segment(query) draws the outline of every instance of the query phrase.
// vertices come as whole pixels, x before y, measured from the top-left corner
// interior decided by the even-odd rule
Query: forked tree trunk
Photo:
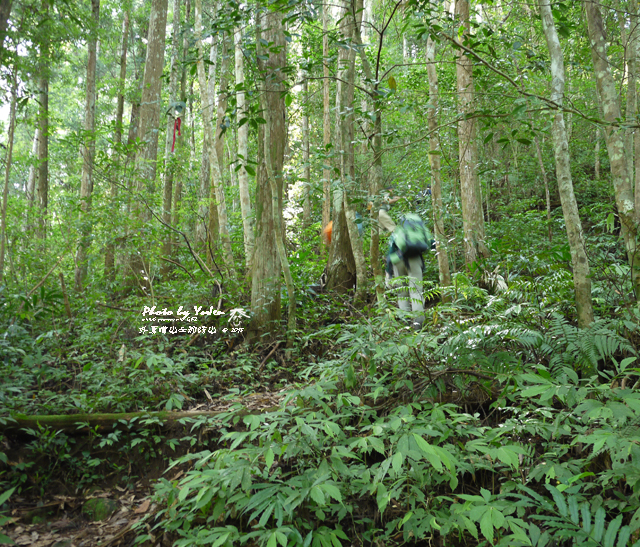
[[[456,66],[459,112],[462,117],[458,123],[459,165],[460,174],[465,260],[468,268],[481,256],[486,257],[490,254],[485,242],[484,218],[482,212],[481,194],[477,171],[478,159],[475,118],[465,118],[474,112],[475,94],[471,60],[461,48],[458,53]],[[455,0],[455,13],[459,23],[464,29],[464,33],[460,40],[464,41],[470,32],[469,11],[469,0]]]
[[[198,52],[197,69],[201,95],[202,113],[205,130],[205,136],[209,141],[209,159],[211,170],[211,186],[215,195],[215,204],[217,208],[220,238],[222,242],[223,260],[226,268],[231,276],[235,278],[233,255],[228,230],[228,222],[225,197],[220,168],[215,145],[215,138],[213,110],[214,105],[213,94],[209,88],[204,68],[202,36],[202,0],[196,0],[195,7],[195,35]]]
[[[75,291],[82,291],[84,282],[87,272],[87,251],[90,242],[91,222],[88,217],[90,213],[93,185],[93,167],[95,155],[95,114],[96,90],[97,40],[99,21],[100,0],[91,0],[92,12],[92,23],[93,27],[88,44],[88,52],[84,127],[85,133],[84,139],[86,143],[81,146],[81,155],[83,159],[80,194],[81,219],[80,239],[76,255],[75,282]]]
[[[574,194],[570,168],[570,157],[562,107],[564,96],[565,74],[563,56],[561,47],[553,18],[549,0],[539,0],[540,10],[543,28],[551,58],[552,88],[551,99],[560,106],[555,112],[552,131],[554,142],[554,148],[558,186],[572,259],[573,275],[578,321],[580,328],[587,328],[593,321],[593,313],[591,295],[591,284],[589,274],[589,265],[585,250],[584,238],[576,200]]]
[[[251,275],[253,253],[255,245],[254,226],[249,187],[249,175],[246,169],[248,158],[248,142],[249,124],[246,122],[237,129],[237,152],[241,165],[238,171],[238,184],[240,199],[240,203],[243,227],[246,269],[247,275]],[[235,57],[236,95],[238,114],[238,119],[242,120],[247,117],[244,69],[244,58],[242,46],[242,36],[241,31],[238,27],[235,31]]]
[[[627,168],[624,138],[624,130],[617,125],[621,117],[620,103],[608,59],[605,33],[598,0],[584,0],[587,17],[589,36],[596,81],[605,121],[609,124],[604,129],[617,207],[628,260],[631,268],[631,277],[636,298],[640,297],[640,254],[637,247],[637,230],[635,206],[631,178]]]
[[[7,143],[7,152],[5,162],[5,170],[4,183],[2,195],[2,203],[0,215],[0,286],[3,282],[3,278],[5,255],[6,227],[6,218],[8,197],[9,183],[11,167],[16,115],[17,91],[17,74],[14,73],[11,91],[11,97],[9,117],[9,129]]]
[[[166,224],[171,225],[172,215],[173,181],[178,167],[178,157],[175,153],[178,142],[181,138],[177,118],[182,120],[183,110],[176,111],[175,106],[170,111],[177,116],[167,115],[167,119],[165,139],[163,203],[162,219]],[[172,45],[170,66],[169,95],[170,104],[176,105],[178,97],[178,82],[180,38],[180,0],[173,0]],[[167,229],[164,236],[163,249],[164,255],[168,257],[172,254],[173,232]],[[168,273],[170,269],[170,262],[163,262],[163,273]]]
[[[444,219],[442,197],[441,162],[440,157],[440,142],[438,130],[438,120],[439,98],[438,77],[435,59],[435,42],[428,37],[426,49],[427,72],[429,83],[429,107],[427,112],[430,135],[429,148],[431,152],[429,156],[432,178],[432,207],[438,264],[440,285],[444,287],[451,285],[451,280],[447,247],[447,241],[444,226]],[[443,294],[443,301],[447,298]]]
[[[323,13],[323,113],[323,137],[324,153],[328,155],[331,141],[330,100],[329,61],[329,43],[328,36],[329,12],[328,5],[326,4],[322,7]],[[331,219],[331,177],[330,160],[326,157],[323,161],[325,168],[323,168],[323,194],[322,217],[322,227],[327,226]]]

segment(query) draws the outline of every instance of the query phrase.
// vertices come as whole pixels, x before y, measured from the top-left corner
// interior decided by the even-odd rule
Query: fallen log
[[[68,432],[85,433],[96,428],[100,432],[109,431],[119,424],[126,425],[131,428],[147,426],[146,419],[157,419],[160,426],[165,427],[174,423],[181,419],[186,418],[213,417],[228,414],[233,410],[226,410],[222,411],[144,411],[125,413],[81,414],[63,415],[36,415],[32,416],[21,414],[17,414],[11,417],[0,417],[0,432],[23,430],[22,433],[29,433],[23,429],[32,429],[37,430],[41,427],[49,427],[55,430]],[[240,417],[252,414],[260,414],[275,411],[280,407],[276,406],[259,410],[253,410],[241,409],[236,411],[235,415]]]

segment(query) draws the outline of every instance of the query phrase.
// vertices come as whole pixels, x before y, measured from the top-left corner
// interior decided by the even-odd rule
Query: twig
[[[187,273],[194,282],[196,281],[194,277],[183,265],[178,262],[171,259],[165,257],[161,257],[161,260],[163,260],[177,266]]]
[[[26,298],[30,298],[35,291],[43,285],[48,278],[59,265],[62,261],[64,259],[64,255],[60,257],[58,261],[36,285],[27,293]]]
[[[59,276],[61,287],[63,294],[65,309],[67,315],[70,321],[72,318],[72,314],[69,301],[63,274],[62,272],[59,272]]]
[[[264,366],[268,360],[274,353],[277,349],[281,342],[279,341],[278,341],[273,348],[261,363],[259,367],[258,372],[261,373],[262,371]]]
[[[137,313],[139,311],[137,310],[136,310],[124,308],[113,306],[111,306],[107,304],[96,301],[95,304],[99,306],[115,310],[133,313]]]

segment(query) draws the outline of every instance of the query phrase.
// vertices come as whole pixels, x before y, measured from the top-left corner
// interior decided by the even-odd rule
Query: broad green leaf
[[[604,547],[614,547],[614,544],[617,533],[620,528],[622,521],[623,515],[618,515],[609,525],[605,534],[603,544],[604,542]]]
[[[488,540],[490,544],[494,544],[493,543],[494,532],[493,527],[492,510],[487,510],[480,521],[480,528],[483,535]]]
[[[14,492],[16,487],[14,487],[0,494],[0,506],[2,506],[9,498],[13,493]]]
[[[392,466],[395,472],[399,473],[402,468],[402,466],[404,461],[404,457],[401,452],[396,452],[393,457],[392,460]]]
[[[329,496],[334,499],[340,503],[342,503],[342,499],[340,491],[338,487],[332,484],[325,483],[321,485],[322,490]]]
[[[325,505],[325,498],[324,494],[322,490],[319,486],[314,486],[310,491],[310,497],[319,505]]]
[[[426,456],[430,464],[439,472],[443,472],[442,462],[440,458],[436,453],[433,447],[420,436],[414,433],[413,435],[417,445],[422,451]]]
[[[377,500],[378,508],[381,514],[383,514],[389,501],[389,497],[387,489],[383,483],[379,483],[377,487],[377,494],[376,498]]]
[[[266,470],[270,470],[274,462],[274,454],[271,448],[269,448],[265,454],[265,460]]]
[[[594,525],[591,536],[596,542],[600,542],[602,538],[604,531],[605,520],[606,512],[604,507],[599,507],[595,514]]]
[[[276,533],[274,530],[271,534],[267,543],[267,547],[276,547],[277,545],[277,538]]]
[[[581,505],[581,511],[583,523],[582,527],[585,533],[589,534],[591,530],[591,514],[589,504],[588,502],[583,502]]]

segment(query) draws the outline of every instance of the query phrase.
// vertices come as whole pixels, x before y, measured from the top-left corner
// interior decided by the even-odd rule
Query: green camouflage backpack
[[[432,249],[433,236],[422,220],[417,214],[407,214],[401,226],[397,227],[393,234],[393,244],[397,248],[397,252],[391,253],[391,261],[396,264],[405,258],[405,260],[419,256]]]

